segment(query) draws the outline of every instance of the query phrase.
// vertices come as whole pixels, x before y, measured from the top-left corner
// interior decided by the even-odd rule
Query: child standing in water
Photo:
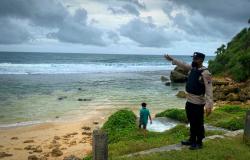
[[[147,125],[148,121],[148,117],[150,120],[150,124],[152,124],[152,121],[151,116],[149,111],[150,110],[146,108],[147,104],[143,102],[141,105],[142,108],[140,110],[140,115],[139,128],[144,127],[142,128],[146,130]]]

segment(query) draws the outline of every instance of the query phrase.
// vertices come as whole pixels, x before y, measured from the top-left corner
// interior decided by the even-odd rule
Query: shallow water
[[[180,124],[176,121],[174,121],[170,119],[163,117],[156,117],[158,118],[154,118],[152,122],[152,124],[148,123],[147,128],[148,131],[159,132],[163,132],[170,129],[175,127],[178,124]]]
[[[166,87],[160,79],[162,75],[169,77],[170,71],[174,66],[164,60],[162,56],[114,55],[73,54],[26,53],[0,53],[0,127],[44,122],[57,120],[57,118],[83,116],[90,111],[102,108],[112,111],[122,108],[129,108],[139,112],[141,102],[146,102],[151,112],[154,113],[170,108],[182,108],[186,100],[177,98],[175,95],[178,91],[184,89],[184,84],[174,84]],[[189,62],[191,58],[188,56],[178,57]],[[77,100],[82,98],[82,101]]]

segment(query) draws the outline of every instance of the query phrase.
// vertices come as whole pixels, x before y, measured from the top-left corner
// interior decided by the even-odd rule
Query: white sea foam
[[[22,122],[7,124],[0,124],[0,128],[7,128],[16,127],[27,126],[31,125],[45,123],[41,121],[25,121],[27,122]]]
[[[164,117],[157,117],[159,118],[155,118],[154,117],[153,122],[152,124],[148,123],[147,130],[157,132],[163,132],[172,128],[176,126],[177,124],[177,123],[168,119]]]
[[[166,70],[170,70],[174,69],[175,66],[169,63],[116,63],[84,64],[45,64],[47,63],[41,64],[20,64],[4,63],[0,63],[0,74],[66,74],[87,73],[107,73],[128,72],[134,72],[153,71]],[[207,61],[204,66],[208,66]]]
[[[122,63],[118,63],[96,64],[20,64],[4,63],[0,63],[0,74],[64,74],[85,73],[106,73],[127,72],[134,72],[149,71],[166,70],[170,70],[174,68],[174,66],[170,64],[166,64],[164,65],[159,63],[159,64],[138,63],[138,64]]]

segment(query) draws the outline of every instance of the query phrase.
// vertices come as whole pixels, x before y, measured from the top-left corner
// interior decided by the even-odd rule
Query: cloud
[[[134,5],[128,4],[126,4],[120,7],[108,7],[108,10],[112,12],[114,14],[119,14],[117,15],[126,14],[131,14],[137,16],[141,15],[140,14],[140,13],[136,8]]]
[[[131,3],[143,9],[144,9],[146,8],[146,4],[145,6],[144,0],[120,0],[118,1],[123,1],[129,3]]]
[[[114,14],[126,14],[127,12],[123,9],[120,7],[108,7],[108,10],[112,12]]]
[[[114,43],[118,43],[120,41],[120,37],[119,36],[116,32],[112,31],[108,32],[107,31],[108,37],[109,39],[113,40]]]
[[[138,16],[140,15],[140,13],[133,5],[127,4],[121,7],[126,10],[128,13]]]
[[[0,0],[0,17],[4,17],[9,20],[1,21],[1,26],[0,35],[10,35],[4,41],[2,37],[1,43],[21,43],[26,42],[30,39],[31,33],[28,32],[28,29],[26,29],[16,22],[15,26],[11,23],[13,19],[23,20],[27,20],[29,24],[34,27],[43,27],[53,29],[58,31],[54,31],[48,34],[48,38],[58,39],[58,40],[63,42],[78,43],[86,45],[106,45],[102,39],[103,31],[87,23],[88,14],[86,10],[82,8],[75,11],[74,15],[70,14],[66,7],[63,6],[59,1],[53,0],[44,0],[40,1],[34,0],[20,0],[16,1],[6,0]],[[5,31],[9,26],[12,30],[10,31]]]
[[[100,30],[92,26],[87,24],[87,11],[84,9],[80,9],[75,12],[74,16],[70,17],[64,21],[63,25],[58,28],[60,29],[56,32],[53,32],[49,34],[48,33],[48,38],[52,38],[57,39],[63,42],[78,43],[90,45],[95,45],[104,46],[105,44],[104,40],[102,38],[103,32]]]
[[[152,20],[150,17],[147,23],[138,18],[134,18],[136,19],[133,19],[126,24],[121,26],[119,30],[122,36],[124,36],[138,43],[139,43],[140,46],[147,47],[166,47],[170,45],[170,43],[176,40],[178,40],[178,38],[174,32],[174,30],[170,31],[166,30],[166,28],[156,26],[156,25],[151,22]]]
[[[206,38],[211,39],[225,39],[229,38],[236,32],[237,32],[238,27],[240,28],[240,26],[236,27],[238,26],[230,27],[231,24],[225,21],[219,21],[216,19],[209,17],[205,17],[198,13],[194,13],[194,14],[190,16],[186,16],[182,14],[178,14],[172,19],[174,23],[175,26],[184,31],[191,36],[199,37],[198,40]]]
[[[188,37],[198,40],[196,41],[205,40],[214,40],[218,39],[222,40],[229,39],[240,30],[243,26],[244,21],[237,19],[240,17],[246,17],[250,15],[250,11],[244,7],[244,11],[239,11],[241,10],[239,6],[246,5],[250,2],[249,0],[245,0],[241,2],[231,0],[225,1],[224,0],[212,1],[205,0],[203,1],[193,0],[189,1],[181,0],[168,0],[164,5],[163,10],[169,18],[173,26],[187,33]],[[232,6],[237,6],[234,10]]]
[[[8,19],[9,18],[2,18],[4,17],[0,18],[0,44],[17,44],[27,42],[32,39],[32,36],[26,29],[23,25],[19,25],[17,21]]]
[[[26,19],[30,20],[30,23],[34,25],[49,27],[57,27],[61,25],[66,17],[69,16],[69,13],[65,7],[60,3],[54,0],[44,0],[40,1],[34,0],[19,0],[15,1],[11,0],[1,0],[0,3],[0,16],[5,17],[12,17],[20,19]]]

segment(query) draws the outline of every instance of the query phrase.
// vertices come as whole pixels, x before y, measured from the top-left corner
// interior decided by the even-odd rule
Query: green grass
[[[167,131],[159,133],[160,132],[146,132],[146,137],[142,129],[138,129],[136,123],[136,119],[134,119],[134,115],[132,111],[127,110],[123,109],[124,110],[120,110],[109,117],[108,121],[104,124],[103,128],[108,134],[111,139],[109,142],[109,156],[110,158],[119,156],[140,151],[172,144],[178,143],[182,140],[188,138],[189,134],[188,128],[184,125],[179,125]],[[221,131],[206,131],[206,136],[217,134],[225,134]],[[89,156],[84,158],[84,160],[92,160],[91,156]],[[121,123],[121,125],[118,124]]]
[[[220,106],[213,111],[212,114],[207,117],[205,117],[205,123],[215,126],[220,127],[231,130],[236,130],[245,128],[244,127],[245,118],[246,112],[249,108],[250,110],[250,106],[243,106],[227,105],[223,105],[225,106]],[[184,109],[169,109],[156,115],[158,117],[166,117],[171,118],[178,121],[186,123],[187,122],[187,118]]]
[[[111,115],[105,123],[102,128],[104,131],[108,133],[109,140],[109,143],[114,143],[123,140],[127,140],[127,137],[133,136],[137,128],[136,125],[136,116],[132,111],[125,109],[121,109],[123,110],[120,110]]]
[[[248,160],[250,156],[250,147],[246,145],[242,142],[242,135],[239,136],[231,138],[218,139],[210,140],[204,143],[204,147],[200,150],[192,151],[186,148],[180,151],[173,151],[167,152],[157,153],[141,156],[132,157],[126,158],[115,158],[118,160],[185,160],[237,160]]]
[[[146,136],[144,136],[143,131],[138,129],[137,131],[133,133],[135,135],[128,137],[127,136],[127,140],[123,140],[116,143],[113,143],[109,145],[109,156],[112,157],[141,151],[166,145],[177,143],[179,143],[180,140],[185,139],[188,137],[189,133],[187,128],[183,125],[179,125],[174,128],[168,131],[160,133],[154,132],[147,132]]]
[[[226,105],[219,107],[213,111],[211,115],[205,118],[205,123],[219,127],[225,128],[230,130],[234,130],[243,129],[244,127],[246,111],[250,108],[250,106],[241,106],[229,105]]]
[[[174,109],[167,109],[166,111],[156,114],[155,118],[156,117],[167,117],[172,119],[177,120],[181,122],[187,123],[188,121],[186,115],[186,113],[184,109],[178,109],[172,108]]]
[[[250,28],[244,28],[226,45],[223,44],[222,46],[218,48],[216,52],[216,56],[214,60],[210,60],[208,68],[214,75],[229,76],[233,78],[234,80],[239,81],[245,81],[249,79],[250,77],[250,72],[249,67],[250,69],[250,62],[249,64],[250,58],[250,47],[245,46],[249,46],[250,36]]]

